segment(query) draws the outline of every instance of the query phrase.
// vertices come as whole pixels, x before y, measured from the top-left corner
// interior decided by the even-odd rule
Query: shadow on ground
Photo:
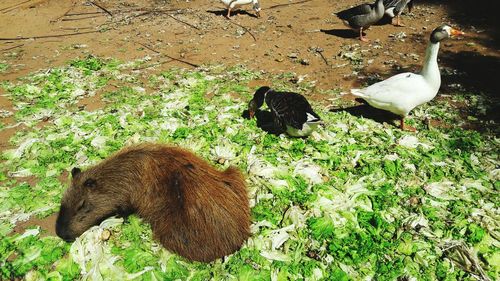
[[[349,29],[345,28],[347,29],[334,29],[328,30],[324,29],[320,29],[320,31],[326,34],[331,35],[342,38],[348,39],[353,38],[357,38],[359,35],[359,33],[353,30]]]
[[[498,0],[478,0],[474,1],[466,0],[418,0],[415,5],[419,5],[419,3],[423,3],[431,5],[437,5],[441,6],[447,10],[449,16],[453,22],[460,25],[473,27],[477,30],[482,30],[489,35],[484,39],[482,43],[487,46],[500,49],[500,29],[498,28],[500,25],[500,18],[498,15]]]
[[[231,17],[234,16],[239,15],[243,15],[255,18],[259,18],[256,15],[249,12],[245,10],[234,10],[236,11],[231,11]],[[219,16],[224,16],[224,18],[227,14],[227,10],[226,9],[222,9],[220,10],[207,10],[206,12]]]
[[[356,101],[364,103],[362,104],[344,108],[337,108],[329,110],[332,112],[346,112],[354,116],[369,119],[382,124],[387,123],[398,127],[399,122],[395,122],[401,119],[399,116],[388,111],[378,109],[370,106],[363,100],[358,98]]]

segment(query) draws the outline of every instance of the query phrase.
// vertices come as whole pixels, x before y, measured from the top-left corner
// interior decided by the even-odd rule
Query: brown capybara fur
[[[237,251],[249,236],[250,217],[249,204],[245,182],[240,172],[232,167],[223,172],[217,170],[192,153],[183,149],[159,144],[145,144],[126,148],[100,163],[84,171],[77,168],[73,169],[71,187],[64,192],[56,225],[56,233],[65,240],[73,240],[94,225],[113,215],[124,215],[136,213],[151,225],[155,237],[168,249],[191,260],[208,262]]]

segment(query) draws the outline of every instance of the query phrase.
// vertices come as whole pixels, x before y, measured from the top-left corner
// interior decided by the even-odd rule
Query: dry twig
[[[94,33],[101,32],[97,30],[95,31],[90,31],[74,33],[65,34],[47,35],[38,36],[26,37],[6,38],[0,38],[0,41],[8,41],[13,40],[11,41],[22,40],[33,39],[52,38],[59,37],[72,36],[86,34],[90,33]]]
[[[56,22],[67,15],[76,5],[76,2],[73,1],[71,7],[62,15],[57,18],[50,21],[51,22]]]
[[[192,63],[191,63],[187,61],[172,57],[172,56],[166,54],[162,54],[162,53],[154,49],[147,45],[136,41],[136,43],[146,48],[147,49],[159,54],[163,55],[172,60],[184,63],[185,64],[189,65],[196,68],[200,66],[199,65]],[[168,62],[170,62],[169,60]]]
[[[312,1],[313,0],[302,0],[304,1],[295,2],[291,3],[283,4],[274,5],[266,9],[274,9],[280,7],[292,5],[300,4]]]
[[[230,20],[229,22],[238,26],[244,29],[247,33],[251,35],[255,42],[256,40],[257,42],[256,38],[250,30],[244,26],[241,25],[235,22]]]
[[[6,51],[17,48],[23,46],[24,46],[24,44],[21,44],[7,48],[0,50],[2,51]]]
[[[190,27],[194,28],[195,29],[200,30],[199,28],[191,24],[176,18],[177,17],[175,17],[170,14],[166,13],[164,13],[168,16],[172,18],[177,21],[189,26]],[[156,11],[151,11],[154,12]]]
[[[90,1],[90,3],[99,8],[105,12],[110,16],[113,17],[113,14],[111,12],[101,5],[97,3],[95,2],[97,1]]]
[[[102,14],[102,12],[100,11],[98,12],[87,12],[71,13],[66,13],[65,16],[74,16],[87,15],[98,14]]]
[[[82,20],[86,19],[95,18],[102,16],[102,14],[97,15],[91,16],[79,18],[64,18],[60,21],[75,21]]]
[[[322,53],[323,52],[317,51],[316,51],[321,57],[327,66],[328,65],[329,65],[328,61],[326,59]]]
[[[5,13],[17,7],[26,3],[30,2],[32,0],[28,0],[23,2],[22,2],[11,6],[0,9],[0,13],[1,12]]]
[[[456,241],[447,242],[442,246],[443,252],[446,256],[448,258],[463,270],[469,273],[474,276],[478,279],[482,281],[489,281],[491,280],[485,272],[481,266],[476,253],[473,249],[468,248],[466,244],[462,242]]]
[[[136,43],[144,47],[149,50],[154,52],[158,54],[160,54],[160,52],[154,49],[147,45],[136,41],[135,43]]]

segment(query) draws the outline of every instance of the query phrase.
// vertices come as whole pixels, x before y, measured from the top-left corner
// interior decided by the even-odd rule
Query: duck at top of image
[[[413,0],[383,0],[383,2],[385,9],[385,15],[391,18],[392,19],[396,18],[396,23],[392,23],[396,26],[400,26],[401,27],[405,26],[405,25],[401,23],[400,16],[404,9],[408,6],[408,9],[410,13],[413,7]]]
[[[237,9],[244,5],[253,4],[253,9],[255,12],[257,17],[261,17],[260,13],[261,9],[260,4],[258,0],[219,0],[226,6],[227,10],[227,15],[225,16],[229,19],[230,19],[231,13],[232,10]]]
[[[405,130],[404,118],[416,107],[432,100],[438,93],[441,83],[441,77],[437,59],[441,40],[458,35],[464,35],[464,32],[454,29],[447,25],[441,25],[432,31],[425,55],[424,63],[420,73],[413,73],[409,72],[401,73],[362,89],[351,89],[352,94],[363,99],[370,105],[376,108],[389,111],[400,116],[400,128]],[[407,129],[414,131],[414,128]]]
[[[384,7],[384,0],[376,0],[376,2],[372,4],[362,4],[336,13],[337,17],[342,20],[344,24],[353,29],[359,31],[359,36],[360,40],[367,43],[370,39],[363,37],[363,29],[367,29],[372,25],[378,22],[384,15],[385,10]]]
[[[276,134],[280,134],[286,132],[288,135],[296,137],[304,137],[309,135],[318,128],[319,125],[322,124],[321,118],[313,110],[311,106],[305,97],[297,93],[289,92],[281,92],[275,91],[269,87],[263,86],[258,89],[249,103],[248,108],[250,118],[254,117],[258,109],[262,106],[264,102],[266,103],[271,112],[270,116],[272,129],[270,131]]]

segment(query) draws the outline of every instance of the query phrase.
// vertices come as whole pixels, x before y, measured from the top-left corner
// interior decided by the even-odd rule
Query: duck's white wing
[[[374,84],[364,89],[352,89],[351,93],[356,96],[363,98],[371,105],[378,108],[388,110],[394,113],[404,115],[416,105],[420,104],[419,97],[419,93],[425,92],[429,90],[429,86],[425,80],[421,75],[407,72],[409,73],[402,73],[391,77],[383,81]]]
[[[249,4],[253,3],[253,0],[219,0],[227,6],[225,7],[230,7],[235,8],[240,6]]]

